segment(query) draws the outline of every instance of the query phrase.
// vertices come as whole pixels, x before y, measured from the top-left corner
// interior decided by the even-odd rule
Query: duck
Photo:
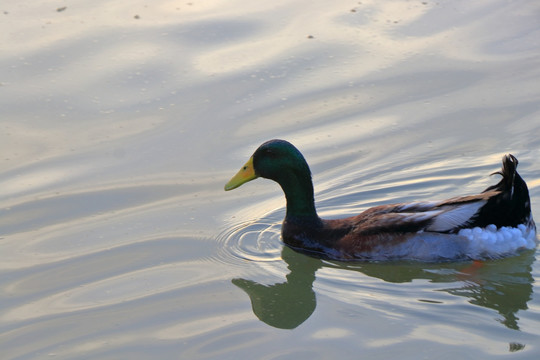
[[[286,211],[281,230],[281,238],[284,244],[297,251],[320,258],[335,260],[366,260],[371,261],[402,260],[437,261],[466,259],[478,260],[504,257],[537,247],[536,226],[532,216],[528,187],[517,171],[518,161],[511,153],[503,156],[501,170],[494,173],[503,176],[498,183],[487,188],[479,194],[454,197],[441,201],[422,201],[381,205],[370,208],[355,216],[338,219],[323,219],[317,215],[311,171],[302,153],[288,141],[274,138],[260,145],[246,163],[225,185],[225,191],[229,191],[257,178],[265,178],[277,182],[285,194]]]

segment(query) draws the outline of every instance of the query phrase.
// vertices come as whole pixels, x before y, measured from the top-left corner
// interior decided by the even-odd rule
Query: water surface
[[[262,141],[284,137],[301,149],[313,169],[318,212],[332,218],[355,214],[371,206],[392,202],[437,199],[475,193],[498,181],[488,175],[499,169],[502,155],[511,151],[520,160],[519,171],[529,185],[534,216],[540,219],[540,104],[540,32],[537,2],[285,1],[264,2],[228,1],[117,1],[68,2],[20,1],[0,7],[0,112],[0,344],[3,359],[70,358],[113,359],[266,359],[391,358],[489,359],[505,355],[525,359],[540,357],[540,300],[538,250],[495,261],[428,264],[405,262],[381,263],[341,263],[310,258],[282,246],[279,234],[285,203],[278,185],[260,179],[227,194],[222,187]]]

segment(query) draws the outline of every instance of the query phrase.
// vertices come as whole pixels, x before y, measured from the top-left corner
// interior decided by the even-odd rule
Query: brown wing
[[[492,191],[472,196],[457,197],[438,202],[418,202],[378,206],[367,210],[357,216],[347,219],[352,227],[352,232],[363,235],[387,233],[414,233],[420,231],[427,231],[448,233],[468,225],[491,198],[498,195],[499,191]]]

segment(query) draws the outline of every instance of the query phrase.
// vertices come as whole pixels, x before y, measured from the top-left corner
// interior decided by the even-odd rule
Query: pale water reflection
[[[223,185],[259,144],[271,138],[285,138],[300,148],[312,167],[318,209],[322,217],[344,217],[382,203],[443,198],[476,192],[497,181],[487,175],[499,169],[501,154],[511,152],[520,159],[520,173],[529,184],[533,213],[540,220],[540,148],[539,3],[535,1],[338,1],[311,0],[258,2],[239,0],[142,1],[110,0],[66,2],[22,0],[0,5],[0,346],[2,359],[309,359],[350,358],[407,359],[434,358],[489,359],[510,353],[521,360],[540,358],[540,300],[538,250],[512,258],[482,263],[414,264],[339,263],[313,259],[284,248],[278,236],[285,206],[278,185],[261,181],[235,193],[223,193]]]

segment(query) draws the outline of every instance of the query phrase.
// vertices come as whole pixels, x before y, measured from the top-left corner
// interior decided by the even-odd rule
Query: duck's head
[[[298,149],[288,142],[284,140],[275,139],[263,143],[254,153],[247,162],[229,182],[225,186],[226,191],[234,189],[251,180],[261,177],[273,180],[277,182],[284,188],[295,179],[301,182],[308,182],[311,187],[311,174],[308,166],[303,156]]]

